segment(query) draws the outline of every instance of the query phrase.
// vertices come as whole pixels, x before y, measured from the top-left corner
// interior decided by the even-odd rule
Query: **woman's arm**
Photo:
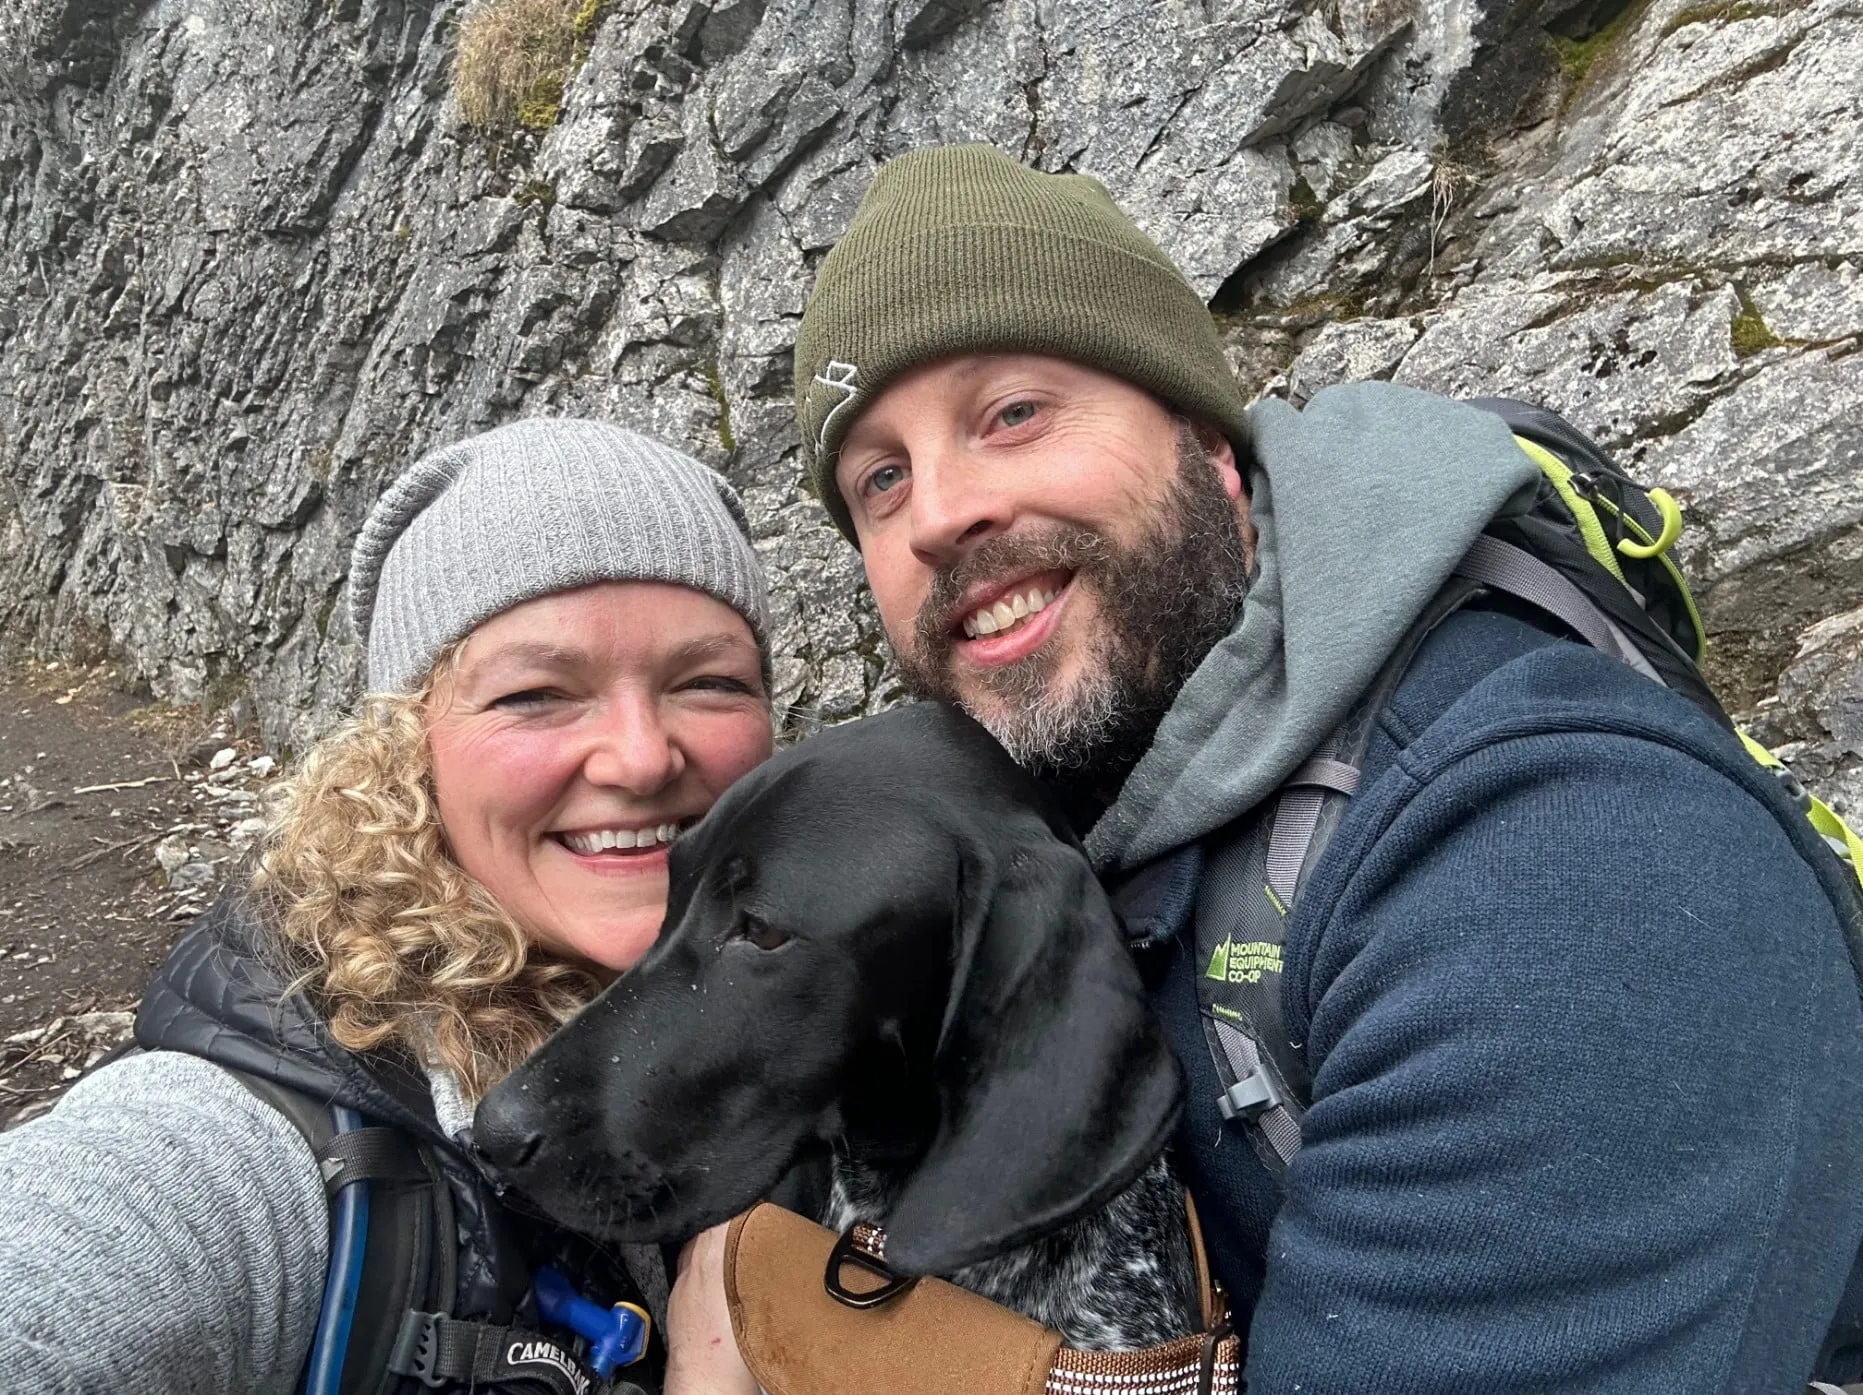
[[[0,1389],[45,1392],[116,1390],[290,1395],[308,1350],[327,1263],[328,1209],[310,1148],[290,1123],[210,1062],[175,1053],[157,1052],[125,1058],[79,1083],[49,1115],[0,1136]]]
[[[698,1235],[681,1251],[678,1276],[670,1295],[668,1317],[668,1365],[664,1395],[758,1395],[759,1386],[739,1356],[727,1307],[723,1279],[723,1264],[728,1225],[720,1225]]]

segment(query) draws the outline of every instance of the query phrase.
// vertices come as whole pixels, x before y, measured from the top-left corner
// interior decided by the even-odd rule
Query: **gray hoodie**
[[[1324,389],[1301,411],[1280,400],[1263,400],[1250,411],[1257,470],[1251,475],[1252,519],[1259,532],[1256,575],[1235,627],[1192,674],[1115,803],[1090,832],[1085,845],[1102,873],[1129,869],[1228,824],[1276,789],[1335,729],[1490,519],[1530,504],[1540,473],[1498,416],[1448,399],[1375,381]]]

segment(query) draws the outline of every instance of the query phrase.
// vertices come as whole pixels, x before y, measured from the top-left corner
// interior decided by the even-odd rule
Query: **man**
[[[1203,305],[1171,264],[1090,179],[1035,174],[985,146],[915,151],[884,168],[819,275],[797,342],[797,410],[813,486],[861,556],[886,629],[913,691],[962,703],[1068,801],[1103,880],[1128,912],[1137,955],[1190,1084],[1177,1152],[1246,1340],[1250,1395],[1300,1391],[1797,1391],[1813,1372],[1863,1374],[1862,1354],[1826,1352],[1827,1335],[1856,1331],[1863,1292],[1844,1293],[1863,1235],[1863,1011],[1839,919],[1838,872],[1788,801],[1696,708],[1524,607],[1464,608],[1432,631],[1379,714],[1354,800],[1287,922],[1280,1011],[1312,1077],[1303,1145],[1281,1171],[1218,1111],[1219,1082],[1198,1008],[1194,923],[1216,915],[1204,869],[1342,722],[1490,519],[1519,505],[1539,475],[1496,416],[1383,383],[1322,392],[1303,413],[1275,401],[1246,409]]]

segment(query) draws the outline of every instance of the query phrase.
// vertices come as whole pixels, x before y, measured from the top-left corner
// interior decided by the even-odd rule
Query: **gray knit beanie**
[[[350,569],[350,611],[355,633],[367,642],[369,690],[406,693],[419,687],[441,649],[492,616],[526,600],[604,580],[645,580],[685,584],[714,596],[744,617],[763,648],[770,628],[765,585],[740,501],[718,473],[656,441],[618,426],[586,420],[536,418],[521,420],[428,453],[397,478],[372,509],[355,544]]]

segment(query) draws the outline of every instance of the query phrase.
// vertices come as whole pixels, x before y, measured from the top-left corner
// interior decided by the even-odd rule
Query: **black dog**
[[[1196,1330],[1199,1312],[1181,1191],[1163,1155],[1181,1100],[1182,1072],[1149,1017],[1137,971],[1079,845],[1033,783],[982,728],[950,708],[921,704],[830,731],[778,756],[740,781],[673,849],[667,927],[650,953],[484,1100],[475,1138],[495,1169],[557,1220],[601,1239],[667,1241],[686,1237],[750,1207],[811,1149],[833,1149],[834,1203],[824,1221],[839,1230],[858,1217],[885,1226],[887,1263],[905,1274],[941,1274],[1060,1330],[1076,1348],[1133,1350]]]

